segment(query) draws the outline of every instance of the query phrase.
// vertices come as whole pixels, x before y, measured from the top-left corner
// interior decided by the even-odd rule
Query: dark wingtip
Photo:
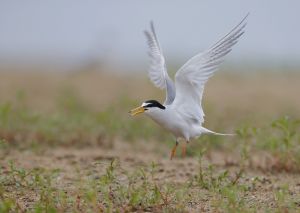
[[[154,21],[152,20],[150,20],[150,27],[153,28],[154,26]]]
[[[156,34],[155,31],[154,23],[152,19],[150,22],[150,24],[151,30],[154,36]]]

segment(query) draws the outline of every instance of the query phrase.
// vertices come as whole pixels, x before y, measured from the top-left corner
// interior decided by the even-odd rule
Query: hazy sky
[[[272,0],[267,1],[257,0],[242,1],[236,0],[217,1],[212,0],[206,1],[196,0],[192,1],[184,0],[179,1],[171,0],[155,0],[99,1],[59,0],[37,1],[30,0],[24,1],[0,0],[0,59],[4,60],[29,59],[54,59],[76,61],[100,58],[122,62],[147,61],[145,39],[142,32],[149,26],[149,20],[154,21],[159,39],[167,59],[177,57],[180,62],[213,44],[233,27],[249,12],[248,25],[245,34],[226,61],[273,61],[279,63],[298,62],[300,55],[300,4],[299,0],[280,1]]]

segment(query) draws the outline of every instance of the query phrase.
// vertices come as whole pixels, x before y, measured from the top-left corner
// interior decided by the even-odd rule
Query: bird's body
[[[214,73],[222,62],[224,58],[231,50],[233,46],[237,43],[238,39],[244,32],[245,22],[248,15],[226,35],[216,43],[204,52],[198,54],[190,59],[178,70],[175,76],[175,82],[172,81],[167,72],[164,56],[156,35],[153,23],[151,23],[151,31],[144,31],[148,42],[150,61],[149,77],[153,84],[159,88],[166,90],[166,99],[163,105],[155,100],[146,101],[139,107],[130,111],[131,115],[135,115],[143,112],[161,126],[175,136],[176,142],[171,154],[171,159],[174,155],[178,144],[178,139],[182,138],[187,142],[198,137],[202,134],[229,135],[214,132],[203,127],[204,117],[204,113],[201,104],[205,83]]]
[[[195,118],[195,122],[190,122],[186,121],[185,117],[181,116],[181,114],[177,112],[173,105],[166,105],[166,107],[164,110],[158,109],[154,109],[149,112],[146,111],[145,114],[165,129],[172,133],[177,139],[181,138],[186,140],[187,141],[191,139],[199,137],[203,131],[202,130],[201,123],[199,123]]]

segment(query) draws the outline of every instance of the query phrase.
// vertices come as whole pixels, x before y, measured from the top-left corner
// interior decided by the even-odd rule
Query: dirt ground
[[[112,160],[116,159],[121,169],[119,171],[121,176],[123,171],[131,172],[141,167],[149,166],[153,161],[157,166],[157,173],[155,177],[158,182],[169,182],[175,184],[184,184],[199,173],[199,161],[197,156],[180,157],[180,149],[177,156],[174,160],[169,159],[170,146],[160,146],[158,142],[152,143],[153,139],[142,139],[132,143],[115,137],[113,147],[97,146],[83,146],[79,147],[63,146],[44,146],[39,149],[15,149],[11,147],[2,152],[0,159],[1,170],[5,173],[9,168],[9,162],[13,162],[18,167],[26,169],[43,168],[61,170],[55,186],[70,191],[74,190],[74,184],[79,176],[83,178],[98,178],[105,173]],[[229,118],[235,116],[227,130],[233,130],[235,125],[249,118],[258,125],[264,122],[260,117],[264,119],[277,117],[287,112],[296,117],[300,115],[300,101],[296,91],[300,91],[300,75],[292,73],[288,74],[247,74],[235,77],[233,73],[225,75],[219,74],[208,83],[204,98],[204,104],[208,111],[206,115],[208,126],[213,126],[218,120],[227,119],[226,123],[230,123]],[[23,90],[28,99],[27,105],[34,110],[47,113],[55,110],[54,100],[58,98],[61,93],[70,89],[74,90],[91,109],[100,111],[112,104],[120,97],[124,96],[137,99],[137,102],[149,97],[163,98],[163,93],[153,87],[145,78],[133,77],[131,82],[125,81],[123,76],[113,76],[99,72],[67,74],[63,75],[55,73],[11,73],[3,72],[0,76],[0,96],[2,102],[7,101],[14,102],[16,94]],[[277,171],[272,169],[276,162],[267,152],[251,153],[250,163],[248,162],[242,177],[237,181],[249,188],[244,196],[248,206],[256,205],[258,211],[264,212],[264,207],[273,208],[278,207],[278,198],[274,197],[274,192],[283,186],[287,186],[288,194],[295,198],[300,198],[300,180],[298,172]],[[219,173],[228,169],[230,178],[234,179],[241,167],[239,153],[224,151],[217,149],[211,149],[203,158],[203,167],[206,171],[210,165],[214,165],[214,172]],[[199,200],[189,204],[185,211],[195,212],[206,211],[213,211],[209,192],[203,189],[199,191]],[[35,193],[19,196],[20,205],[25,209],[39,199]],[[292,201],[296,210],[300,211],[300,200]],[[213,115],[217,118],[209,120]]]
[[[179,157],[172,160],[172,161],[165,156],[161,156],[145,150],[141,150],[137,153],[129,147],[125,147],[116,148],[109,150],[98,148],[72,149],[58,148],[46,150],[41,154],[28,151],[10,151],[8,155],[1,159],[2,170],[6,171],[7,162],[12,161],[19,167],[27,169],[42,168],[53,169],[57,169],[61,170],[56,186],[70,192],[76,191],[74,183],[80,175],[83,178],[92,178],[96,179],[105,173],[105,170],[110,164],[113,159],[117,159],[122,169],[128,172],[150,165],[150,162],[155,162],[158,166],[158,172],[156,176],[156,181],[170,182],[174,184],[183,184],[199,173],[199,164],[196,157],[187,157],[183,159]],[[247,169],[243,175],[239,180],[240,183],[250,188],[252,187],[244,198],[249,206],[256,205],[257,210],[264,212],[266,207],[272,209],[278,205],[274,196],[274,190],[280,189],[283,185],[287,185],[288,193],[296,197],[300,198],[300,183],[299,174],[291,173],[266,171],[255,169]],[[226,169],[230,173],[232,180],[239,169],[239,165],[237,161],[232,158],[229,160],[227,155],[223,153],[211,153],[210,159],[205,158],[203,167],[206,169],[208,164],[214,164],[216,174]],[[200,190],[199,202],[193,201],[187,209],[190,212],[214,211],[211,207],[209,193],[205,190]],[[24,209],[31,206],[31,204],[39,199],[35,193],[20,196],[19,200]],[[300,208],[300,202],[294,201],[294,204]],[[254,179],[257,180],[254,185]]]

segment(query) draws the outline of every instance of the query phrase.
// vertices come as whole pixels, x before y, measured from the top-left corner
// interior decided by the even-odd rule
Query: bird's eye
[[[155,106],[152,105],[154,104],[149,104],[145,106],[145,108],[149,108],[148,109]]]

